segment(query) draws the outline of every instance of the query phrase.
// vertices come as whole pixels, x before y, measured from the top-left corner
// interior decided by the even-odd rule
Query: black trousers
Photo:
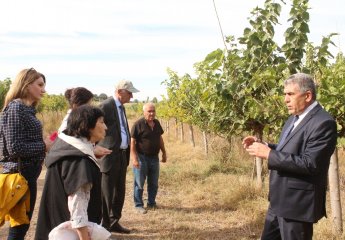
[[[102,192],[102,226],[109,230],[118,222],[121,217],[125,198],[126,182],[127,162],[126,151],[121,150],[115,157],[113,164],[109,172],[102,173],[102,180],[101,184]]]
[[[25,178],[28,182],[28,186],[30,191],[30,212],[28,212],[28,216],[30,220],[32,220],[31,219],[36,201],[37,191],[37,180],[40,174],[42,169],[41,164],[36,163],[27,168],[23,169],[21,173]],[[24,224],[14,227],[10,227],[9,230],[8,236],[7,240],[24,240],[26,234],[28,230],[30,225],[28,224]]]
[[[313,232],[313,223],[307,222],[302,222],[279,217],[274,213],[269,206],[266,216],[264,228],[261,238],[261,240],[312,240]]]

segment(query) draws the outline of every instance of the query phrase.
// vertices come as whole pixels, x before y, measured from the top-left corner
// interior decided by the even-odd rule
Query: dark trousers
[[[41,172],[42,166],[39,164],[36,165],[33,165],[22,170],[21,173],[25,178],[28,182],[28,185],[30,193],[30,211],[28,212],[28,216],[31,221],[32,213],[33,213],[36,200],[37,192],[37,180]],[[10,227],[9,229],[8,240],[24,240],[25,235],[28,230],[30,225],[28,224],[24,224],[14,227]]]
[[[102,226],[109,230],[118,222],[121,217],[122,210],[124,203],[125,196],[126,182],[127,162],[126,151],[120,151],[115,158],[112,166],[109,172],[102,173],[102,180],[101,184],[102,190],[102,206],[103,210],[102,221]]]
[[[307,222],[302,222],[279,217],[273,212],[271,208],[269,208],[266,215],[265,223],[263,232],[260,240],[312,240],[313,232],[313,223]]]

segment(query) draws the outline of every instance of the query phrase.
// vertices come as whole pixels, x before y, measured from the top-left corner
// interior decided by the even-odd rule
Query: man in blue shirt
[[[111,232],[115,232],[129,234],[130,230],[121,226],[118,221],[121,217],[125,196],[125,190],[127,167],[129,163],[130,149],[130,141],[129,130],[127,120],[125,113],[124,104],[129,102],[133,95],[133,93],[139,92],[129,80],[120,80],[116,86],[114,97],[110,97],[100,104],[100,108],[104,111],[105,115],[104,120],[107,127],[106,136],[99,144],[99,145],[113,151],[110,154],[105,156],[101,161],[100,166],[102,174],[102,190],[103,198],[102,202],[103,208],[102,226]]]

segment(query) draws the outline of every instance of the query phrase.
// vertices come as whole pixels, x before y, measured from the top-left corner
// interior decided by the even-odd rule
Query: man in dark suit
[[[124,233],[129,234],[130,230],[121,226],[119,222],[121,215],[125,197],[126,173],[130,155],[130,138],[128,125],[123,104],[128,103],[133,96],[132,93],[140,92],[133,86],[132,82],[125,80],[120,80],[116,86],[114,97],[109,98],[100,104],[100,108],[104,111],[105,115],[104,120],[107,126],[106,137],[98,144],[113,151],[110,154],[105,156],[101,161],[102,183],[102,193],[103,197],[102,202],[103,207],[102,225],[107,229],[112,232]]]
[[[311,76],[300,72],[289,77],[284,83],[284,98],[290,117],[285,124],[278,144],[268,144],[260,141],[253,136],[246,137],[243,141],[244,146],[250,155],[267,159],[270,172],[269,193],[270,205],[267,212],[264,229],[260,239],[271,240],[279,239],[290,240],[311,240],[313,235],[313,224],[326,215],[325,205],[326,201],[327,175],[331,156],[336,146],[337,137],[336,122],[316,101],[316,91],[315,84]]]

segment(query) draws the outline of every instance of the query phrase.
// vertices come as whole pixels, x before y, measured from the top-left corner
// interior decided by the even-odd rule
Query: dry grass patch
[[[248,201],[253,200],[260,196],[259,192],[256,187],[254,187],[250,179],[246,177],[240,176],[230,175],[219,173],[210,176],[194,184],[197,185],[192,192],[188,196],[190,204],[196,205],[205,206],[211,209],[216,210],[227,210],[234,211],[238,209],[238,207],[242,201]]]
[[[123,215],[120,221],[122,225],[132,230],[130,235],[113,234],[112,239],[122,240],[139,239],[162,239],[166,240],[179,239],[199,240],[208,239],[250,240],[259,239],[264,224],[265,214],[268,206],[267,195],[268,186],[267,168],[264,169],[266,174],[263,191],[258,190],[252,178],[253,160],[242,148],[239,139],[234,139],[231,144],[219,138],[211,139],[210,156],[205,156],[202,148],[198,145],[194,148],[187,143],[175,142],[171,132],[169,137],[164,134],[168,157],[168,162],[161,165],[161,171],[157,202],[159,209],[141,215],[135,211],[133,200],[133,177],[131,163],[128,169],[126,197]],[[314,228],[314,240],[336,240],[345,239],[345,235],[336,238],[332,233],[332,229],[330,205],[328,201],[327,208],[328,218],[320,221]],[[345,176],[344,151],[340,151],[339,155],[342,205],[344,204]],[[58,124],[54,127],[54,122],[62,122],[57,120],[58,116],[53,116],[56,120],[49,119],[49,116],[44,116],[44,128],[56,130]],[[27,240],[33,236],[37,211],[34,216]],[[6,234],[3,227],[0,231],[0,239],[5,238]],[[43,178],[39,183],[39,195],[42,188]],[[147,193],[145,188],[143,200],[147,201]],[[345,208],[343,205],[343,217]]]
[[[162,206],[162,210],[167,211],[173,222],[169,224],[171,229],[170,233],[164,236],[164,239],[249,239],[258,238],[261,229],[262,221],[262,216],[259,218],[255,217],[253,209],[259,208],[251,203],[264,195],[253,185],[249,174],[245,175],[232,175],[224,172],[230,172],[231,166],[217,161],[213,158],[209,159],[205,157],[200,149],[190,149],[188,146],[177,143],[174,147],[178,151],[172,151],[170,142],[168,149],[169,162],[165,165],[161,165],[160,188],[157,200]],[[242,210],[243,205],[247,209],[251,210]],[[260,209],[262,215],[264,210]]]
[[[160,188],[164,189],[160,198],[164,195],[164,204],[170,216],[174,219],[171,225],[172,231],[163,237],[166,239],[259,239],[262,230],[268,203],[267,199],[268,191],[268,178],[266,175],[263,190],[258,190],[251,178],[252,160],[243,154],[242,158],[238,152],[228,151],[229,156],[225,158],[225,153],[220,153],[221,159],[216,154],[211,157],[206,157],[201,149],[193,149],[183,144],[170,142],[168,149],[170,162],[161,168]],[[328,201],[327,205],[329,218],[321,220],[314,228],[314,239],[332,239],[336,240],[345,239],[344,236],[336,237],[332,232],[331,214]],[[343,165],[340,170],[340,178],[343,179]],[[341,199],[345,199],[344,192]]]
[[[43,128],[43,136],[47,136],[54,132],[55,131],[57,131],[61,124],[63,119],[67,112],[68,111],[64,112],[57,112],[41,113],[36,115],[39,120],[41,121]]]

